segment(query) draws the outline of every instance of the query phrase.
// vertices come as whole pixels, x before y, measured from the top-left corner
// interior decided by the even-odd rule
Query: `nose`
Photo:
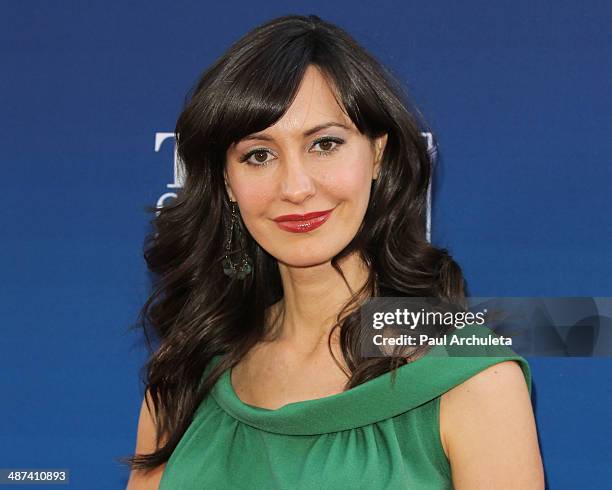
[[[303,160],[295,156],[284,163],[281,179],[281,198],[296,204],[301,203],[310,197],[315,194],[315,183],[304,164]]]

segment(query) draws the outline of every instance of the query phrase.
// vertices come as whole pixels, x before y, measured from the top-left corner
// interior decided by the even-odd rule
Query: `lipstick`
[[[301,215],[302,214],[292,214],[279,216],[273,219],[281,229],[295,233],[302,233],[311,231],[322,225],[329,217],[334,208],[328,210],[312,212]]]

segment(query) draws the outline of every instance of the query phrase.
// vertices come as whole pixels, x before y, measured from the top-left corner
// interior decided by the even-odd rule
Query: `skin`
[[[307,69],[293,104],[278,122],[265,130],[230,147],[226,155],[225,183],[229,198],[237,203],[245,225],[255,240],[278,261],[285,297],[270,309],[270,318],[283,311],[277,326],[280,336],[260,342],[233,368],[231,383],[242,402],[275,410],[289,403],[328,396],[343,391],[348,378],[346,365],[337,365],[329,350],[327,342],[336,314],[350,297],[349,289],[330,263],[331,258],[346,246],[356,234],[366,211],[372,179],[378,175],[387,135],[372,141],[360,133],[335,100],[332,88],[315,66]],[[532,407],[524,377],[517,362],[509,361],[494,365],[443,394],[440,403],[440,436],[442,447],[451,464],[454,489],[462,490],[544,489],[544,477]],[[311,232],[296,234],[280,229],[272,219],[280,215],[331,209],[335,209],[326,223]],[[148,452],[154,447],[154,417],[143,404],[137,439],[137,452]],[[357,290],[367,279],[367,269],[355,254],[340,263],[351,289]],[[133,471],[127,490],[157,489],[163,470],[163,465],[149,476]],[[330,121],[347,127],[332,126],[307,136],[305,131]],[[332,339],[332,349],[335,359],[343,360],[335,335]],[[341,138],[343,143],[315,142],[322,137]],[[241,159],[251,150],[259,150],[248,158],[250,165]]]
[[[387,135],[372,141],[360,133],[335,100],[332,90],[318,70],[312,66],[307,69],[293,104],[278,122],[254,136],[265,136],[270,139],[245,139],[228,148],[226,158],[226,186],[230,199],[237,202],[245,225],[255,240],[278,261],[284,289],[284,300],[285,322],[282,327],[281,341],[307,352],[317,350],[321,340],[326,340],[330,329],[329,321],[349,297],[349,292],[330,262],[331,258],[345,247],[356,234],[366,212],[372,180],[377,176]],[[326,223],[311,232],[296,234],[280,229],[272,218],[287,214],[301,214],[334,208]],[[365,282],[367,271],[356,255],[344,261],[342,268],[352,285],[359,286]],[[309,136],[302,134],[310,129],[329,122],[347,126],[322,129]],[[341,138],[345,143],[315,143],[322,137]],[[262,150],[248,159],[251,164],[240,162],[242,155],[253,150]],[[333,150],[329,155],[323,155],[322,150]]]
[[[453,485],[457,490],[515,490],[541,490],[545,488],[545,479],[530,396],[519,364],[514,361],[504,361],[488,368],[443,394],[440,401],[440,429],[443,448],[451,464]]]
[[[237,202],[245,225],[256,241],[278,260],[285,298],[272,309],[285,312],[278,339],[260,343],[232,370],[232,385],[243,402],[274,410],[288,403],[322,397],[342,391],[348,376],[332,359],[327,342],[334,316],[351,294],[329,262],[355,235],[366,211],[372,178],[377,175],[387,136],[372,141],[360,134],[334,98],[332,88],[315,67],[309,67],[294,101],[285,115],[271,127],[262,132],[268,138],[242,140],[227,151],[226,186],[230,199]],[[544,489],[544,477],[531,401],[521,369],[515,361],[508,361],[489,367],[441,396],[440,430],[442,447],[451,464],[453,484],[456,489]],[[284,214],[330,209],[335,209],[327,223],[309,233],[293,234],[279,228],[271,219]],[[341,265],[353,289],[363,284],[367,271],[355,255]],[[333,146],[313,144],[319,136],[340,136],[345,142],[328,156],[319,155],[316,150]],[[306,137],[303,133],[308,129],[330,121],[340,122],[350,128],[329,128]],[[262,150],[248,158],[252,165],[241,162],[241,157],[252,150]],[[335,336],[331,346],[337,359],[342,359]]]

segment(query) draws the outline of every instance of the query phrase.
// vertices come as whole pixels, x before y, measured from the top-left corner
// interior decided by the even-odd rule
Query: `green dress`
[[[526,360],[505,345],[464,347],[459,355],[458,347],[438,345],[419,359],[397,369],[394,385],[389,372],[343,392],[322,398],[291,403],[274,410],[255,407],[242,402],[233,390],[230,380],[231,370],[226,370],[197,410],[191,424],[166,464],[159,490],[225,489],[352,489],[382,490],[401,489],[431,490],[452,489],[451,470],[441,444],[439,430],[439,402],[442,394],[491,365],[508,360],[518,360],[531,394],[531,372]],[[455,332],[454,339],[491,337],[491,329],[471,325]]]

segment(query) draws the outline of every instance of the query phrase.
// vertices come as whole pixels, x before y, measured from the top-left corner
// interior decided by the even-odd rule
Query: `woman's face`
[[[372,178],[377,176],[380,161],[386,140],[386,135],[373,141],[360,133],[335,100],[331,89],[316,67],[310,66],[306,72],[294,101],[282,118],[264,131],[249,135],[228,149],[225,176],[227,189],[231,199],[237,201],[246,228],[261,247],[283,264],[296,267],[304,267],[326,263],[352,240],[361,225],[368,203]],[[327,212],[314,217],[302,215]]]

